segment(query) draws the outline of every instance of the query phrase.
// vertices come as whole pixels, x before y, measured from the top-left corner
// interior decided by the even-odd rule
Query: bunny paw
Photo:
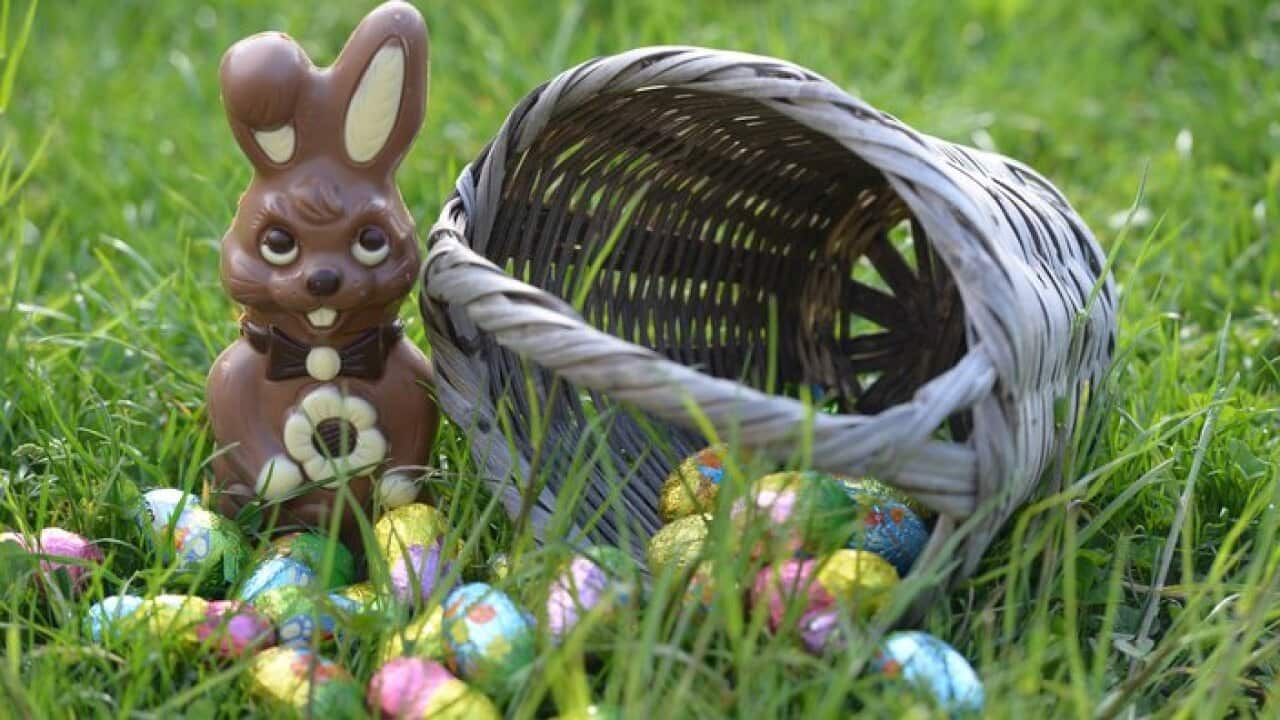
[[[297,464],[283,455],[277,455],[267,460],[260,471],[255,486],[257,494],[269,500],[281,498],[296,489],[304,480],[303,472]]]

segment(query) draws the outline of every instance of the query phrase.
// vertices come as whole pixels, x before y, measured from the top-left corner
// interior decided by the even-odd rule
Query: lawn
[[[1280,557],[1276,508],[1280,494],[1280,5],[1271,1],[1067,0],[652,2],[476,0],[463,3],[418,3],[431,28],[433,69],[426,127],[399,173],[403,195],[422,232],[431,225],[455,178],[525,92],[577,61],[648,44],[693,44],[770,54],[805,65],[926,133],[1019,157],[1059,184],[1114,259],[1121,327],[1113,373],[1097,395],[1097,443],[1068,468],[1064,489],[1017,514],[976,575],[934,608],[923,625],[973,660],[985,681],[989,717],[1194,716],[1277,714],[1274,680],[1280,667]],[[235,716],[254,710],[242,690],[243,663],[219,665],[182,656],[172,638],[106,648],[89,645],[78,628],[85,606],[122,586],[150,588],[164,575],[140,549],[131,514],[139,490],[163,485],[200,489],[214,448],[204,407],[204,379],[214,357],[237,335],[237,311],[218,284],[218,243],[251,172],[227,129],[218,94],[217,67],[222,51],[239,37],[264,29],[288,30],[319,63],[330,61],[369,3],[62,1],[4,0],[0,58],[0,525],[14,529],[60,525],[102,540],[110,561],[80,598],[50,597],[10,562],[0,589],[0,682],[6,699],[0,717]],[[860,708],[870,716],[929,716],[928,705],[856,674],[870,652],[863,646],[820,660],[720,606],[692,632],[665,619],[661,595],[636,618],[638,632],[608,639],[585,665],[572,651],[544,651],[534,677],[507,707],[511,717],[553,716],[585,692],[629,716],[826,717]],[[439,502],[468,546],[458,570],[483,577],[488,554],[529,544],[496,515],[453,426],[441,432]],[[544,582],[564,547],[528,551],[506,585],[514,594]],[[361,679],[373,672],[372,643],[351,642],[334,652]],[[409,303],[402,312],[410,337],[425,347],[421,318]]]

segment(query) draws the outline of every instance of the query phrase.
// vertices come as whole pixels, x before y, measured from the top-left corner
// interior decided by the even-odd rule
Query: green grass
[[[1100,393],[1099,444],[1067,468],[1063,490],[1018,514],[975,578],[933,609],[924,625],[971,657],[986,680],[990,717],[1276,714],[1273,680],[1280,666],[1280,571],[1275,506],[1280,497],[1280,120],[1280,6],[1263,2],[966,0],[962,2],[556,2],[475,0],[463,3],[420,3],[432,30],[432,88],[426,128],[400,173],[402,191],[421,228],[429,227],[455,177],[525,92],[576,61],[645,44],[700,44],[772,54],[806,65],[923,131],[1020,157],[1059,184],[1114,256],[1122,326],[1114,372]],[[243,667],[191,661],[166,641],[88,646],[75,620],[89,602],[121,586],[148,587],[162,575],[140,550],[128,510],[140,487],[200,487],[213,446],[203,408],[203,378],[214,356],[236,335],[236,312],[217,282],[218,242],[250,173],[225,126],[216,86],[217,59],[232,41],[263,28],[289,30],[322,63],[333,57],[365,3],[56,1],[40,4],[27,36],[28,3],[3,0],[0,85],[0,523],[15,529],[56,524],[103,539],[111,560],[81,599],[42,593],[17,559],[4,559],[0,670],[5,716],[234,716],[253,708],[240,689]],[[544,716],[589,694],[632,715],[835,716],[854,698],[869,716],[928,716],[928,707],[855,675],[869,648],[816,660],[723,604],[699,624],[662,612],[662,586],[635,632],[602,648],[588,676],[573,653],[543,653],[536,676],[508,709],[516,717]],[[499,547],[525,548],[481,489],[454,427],[445,428],[438,447],[449,468],[442,501],[468,548],[459,571],[482,575],[486,556]],[[536,593],[564,547],[532,551],[505,586],[524,597]],[[336,651],[362,679],[372,671],[368,642]],[[423,343],[422,321],[406,306],[410,337]],[[714,554],[727,554],[728,528],[717,527]],[[1171,533],[1181,497],[1187,502],[1181,533]]]

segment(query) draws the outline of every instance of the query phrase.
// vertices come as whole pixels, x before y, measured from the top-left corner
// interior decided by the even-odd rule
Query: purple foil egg
[[[390,567],[390,577],[393,590],[399,600],[406,603],[419,604],[429,599],[444,575],[448,573],[448,564],[442,561],[442,546],[438,541],[426,546],[417,544],[407,547],[404,553]]]
[[[255,652],[275,644],[275,633],[271,622],[249,606],[237,601],[211,601],[206,608],[206,620],[195,629],[201,642],[212,647],[218,655],[228,658],[240,657],[249,652]]]
[[[616,548],[602,546],[588,549],[584,554],[575,555],[563,568],[549,589],[546,604],[549,632],[554,639],[559,640],[573,630],[585,615],[592,612],[610,614],[638,599],[640,591],[636,568],[630,558]]]

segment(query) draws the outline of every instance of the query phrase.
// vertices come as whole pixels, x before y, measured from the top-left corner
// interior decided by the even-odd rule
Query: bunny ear
[[[295,156],[297,148],[297,134],[294,124],[298,101],[312,66],[304,51],[289,37],[280,33],[262,33],[236,43],[224,55],[220,69],[220,81],[223,100],[229,123],[241,148],[257,169],[266,170],[285,165]]]
[[[355,30],[334,66],[334,78],[339,90],[336,94],[345,104],[342,138],[343,151],[352,163],[363,166],[374,164],[393,170],[407,151],[420,127],[425,110],[428,52],[426,24],[416,9],[404,2],[390,2],[381,6],[368,15]]]

